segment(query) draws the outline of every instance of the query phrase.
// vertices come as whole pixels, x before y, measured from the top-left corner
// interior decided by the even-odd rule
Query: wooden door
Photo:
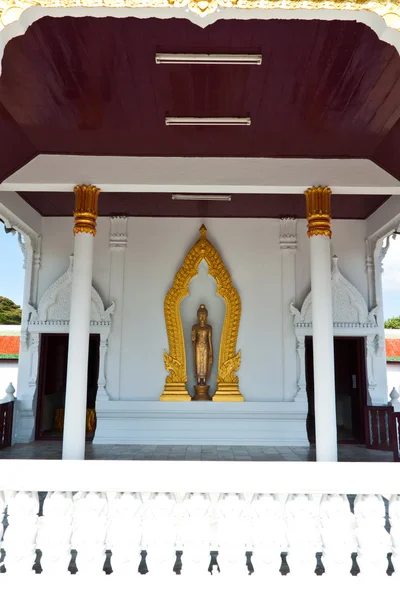
[[[354,442],[365,443],[365,434],[364,413],[367,402],[366,370],[365,361],[365,345],[364,338],[336,337],[334,341],[335,377],[337,420],[339,424],[338,433],[338,441],[344,443]],[[313,355],[312,337],[308,337],[306,341],[306,379],[309,410],[307,420],[307,432],[310,443],[315,443],[315,419],[314,396]]]
[[[40,342],[40,355],[38,389],[35,434],[35,439],[52,439],[62,437],[63,410],[65,406],[65,399],[68,353],[68,334],[42,334]],[[97,391],[97,385],[99,370],[99,356],[100,336],[96,334],[91,334],[89,341],[87,402],[87,408],[94,409]],[[58,429],[55,425],[57,409],[61,414],[61,422]],[[88,432],[87,439],[93,439],[94,430]]]

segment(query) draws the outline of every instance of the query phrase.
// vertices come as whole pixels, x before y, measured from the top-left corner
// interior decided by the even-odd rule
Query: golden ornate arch
[[[203,224],[200,229],[200,237],[187,254],[181,267],[176,275],[172,287],[165,296],[164,309],[169,348],[169,354],[164,350],[164,360],[165,368],[168,372],[163,393],[159,399],[163,401],[190,401],[191,397],[186,389],[187,376],[186,371],[186,358],[184,338],[180,310],[180,304],[183,298],[189,294],[189,285],[192,278],[197,274],[199,265],[203,259],[207,262],[210,275],[215,278],[217,285],[217,293],[224,299],[226,308],[220,344],[217,383],[217,389],[212,401],[243,401],[244,399],[239,390],[239,379],[235,372],[240,369],[241,353],[236,351],[236,346],[241,314],[241,302],[239,294],[234,287],[230,276],[218,252],[206,237],[207,229]]]

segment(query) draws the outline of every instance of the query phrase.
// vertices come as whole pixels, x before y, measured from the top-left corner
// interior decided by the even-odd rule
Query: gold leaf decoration
[[[258,0],[38,0],[0,0],[0,28],[4,27],[18,19],[23,11],[32,6],[39,6],[51,8],[94,7],[125,8],[177,8],[187,6],[189,10],[201,16],[206,16],[221,8],[258,9],[270,10],[275,9],[293,10],[297,9],[308,10],[321,10],[366,11],[374,13],[384,18],[389,27],[398,30],[400,29],[400,4],[396,2],[387,2],[383,0]]]
[[[236,353],[236,346],[239,328],[241,312],[241,300],[221,257],[216,249],[207,238],[207,228],[202,224],[199,239],[189,251],[185,258],[182,266],[176,274],[171,288],[166,295],[164,303],[164,312],[170,353],[164,352],[164,361],[165,367],[169,374],[166,379],[166,386],[160,399],[173,401],[176,385],[180,386],[177,400],[181,401],[184,387],[187,381],[186,368],[186,357],[183,331],[180,313],[180,304],[183,298],[187,296],[190,282],[197,274],[199,265],[203,259],[207,262],[210,276],[215,278],[217,285],[217,293],[224,299],[226,309],[220,344],[217,381],[218,387],[213,400],[218,402],[225,384],[229,384],[229,392],[223,391],[224,401],[243,401],[238,386],[239,380],[235,372],[240,368],[240,352]],[[174,390],[170,387],[174,383]]]

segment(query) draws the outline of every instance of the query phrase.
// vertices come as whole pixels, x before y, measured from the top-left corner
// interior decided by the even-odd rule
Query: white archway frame
[[[341,273],[338,266],[338,259],[335,255],[332,260],[332,274],[331,278],[332,290],[333,320],[334,336],[359,337],[364,337],[366,341],[367,388],[370,402],[379,404],[381,399],[375,398],[375,391],[377,386],[374,373],[375,367],[375,361],[379,348],[379,328],[377,322],[377,306],[369,311],[366,303],[360,292]],[[312,318],[312,293],[310,290],[299,311],[291,302],[290,309],[293,316],[295,333],[297,344],[298,370],[297,385],[298,389],[295,400],[307,401],[305,359],[305,337],[313,335]]]
[[[69,333],[70,300],[73,264],[73,256],[70,256],[70,263],[67,271],[52,284],[43,294],[36,310],[33,306],[29,306],[28,330],[32,341],[30,345],[30,362],[29,387],[36,389],[38,368],[39,338],[40,333]],[[106,370],[106,357],[108,345],[108,340],[111,329],[111,318],[116,309],[114,301],[106,310],[100,296],[92,285],[90,333],[100,335],[100,350],[99,365],[98,388],[96,400],[108,400]]]

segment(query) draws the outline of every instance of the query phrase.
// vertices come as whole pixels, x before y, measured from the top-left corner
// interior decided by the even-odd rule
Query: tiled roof
[[[386,348],[386,357],[388,362],[400,362],[400,338],[390,338],[385,340]]]
[[[18,358],[19,352],[20,340],[20,336],[12,336],[2,335],[0,338],[0,359],[11,359]]]

